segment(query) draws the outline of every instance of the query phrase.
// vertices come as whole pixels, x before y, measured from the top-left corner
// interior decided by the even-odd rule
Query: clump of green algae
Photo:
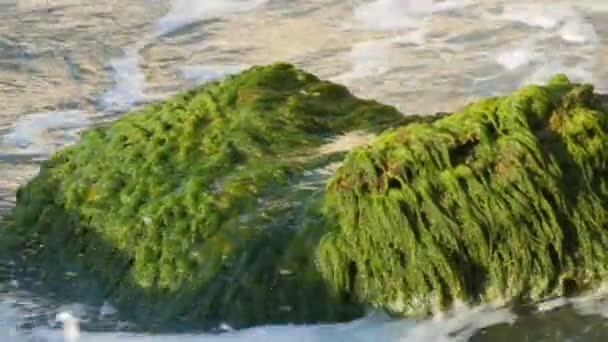
[[[312,187],[297,187],[315,177],[315,171],[342,158],[342,154],[319,155],[316,149],[337,135],[356,130],[378,132],[391,125],[411,121],[392,107],[354,97],[345,87],[321,80],[288,64],[277,63],[269,66],[253,68],[219,82],[213,82],[128,114],[106,127],[95,128],[84,132],[79,143],[58,152],[42,165],[39,175],[18,191],[16,207],[10,217],[3,243],[22,256],[22,265],[38,265],[49,270],[63,263],[74,263],[100,279],[107,297],[113,299],[125,311],[131,310],[137,319],[161,322],[178,319],[202,322],[227,322],[237,327],[263,323],[331,321],[349,319],[361,313],[361,307],[329,291],[314,264],[315,249],[328,224],[320,211],[325,184],[322,180]]]
[[[597,288],[608,278],[608,183],[608,114],[591,85],[573,84],[563,75],[556,75],[545,86],[533,85],[519,89],[509,96],[488,98],[467,106],[464,110],[430,123],[415,123],[386,131],[377,138],[373,145],[351,151],[330,182],[325,198],[325,212],[338,223],[321,241],[318,253],[320,269],[328,281],[336,288],[350,293],[361,301],[384,307],[402,315],[427,315],[438,305],[445,308],[457,301],[472,304],[482,302],[533,302],[544,298]]]
[[[545,86],[527,86],[509,96],[484,99],[446,117],[404,117],[393,108],[354,97],[346,88],[320,79],[284,63],[253,68],[220,82],[213,82],[124,116],[109,126],[87,130],[78,144],[60,151],[43,164],[39,175],[17,192],[17,206],[4,224],[2,246],[20,255],[21,265],[37,265],[49,271],[67,261],[94,274],[104,286],[105,294],[142,321],[193,320],[199,322],[228,322],[238,327],[263,323],[332,321],[352,318],[362,312],[358,302],[375,304],[405,315],[428,314],[437,299],[444,308],[456,300],[471,303],[518,298],[527,301],[596,287],[606,278],[607,256],[606,214],[606,113],[590,85],[572,84],[560,74]],[[316,171],[344,158],[343,153],[319,154],[319,147],[336,135],[359,130],[377,133],[389,127],[372,146],[350,152],[325,190],[326,176]]]

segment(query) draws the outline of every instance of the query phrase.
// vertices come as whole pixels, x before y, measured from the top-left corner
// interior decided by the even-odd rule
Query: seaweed
[[[507,96],[487,98],[468,105],[461,111],[432,122],[418,122],[383,132],[372,145],[351,151],[330,181],[326,192],[324,210],[328,218],[336,222],[331,231],[322,238],[317,254],[320,270],[334,289],[348,293],[359,301],[386,308],[397,315],[422,316],[430,314],[437,308],[444,309],[456,303],[532,303],[548,297],[574,294],[599,288],[608,277],[608,183],[608,123],[607,110],[590,84],[572,84],[565,75],[556,75],[546,85],[528,85]]]
[[[341,159],[344,153],[320,155],[316,150],[334,136],[356,130],[377,133],[389,126],[415,120],[402,116],[395,108],[355,97],[345,87],[325,81],[285,63],[278,63],[267,66],[257,66],[221,81],[214,81],[129,113],[109,125],[86,130],[78,143],[59,151],[43,164],[38,175],[18,190],[16,206],[3,233],[3,249],[12,251],[24,267],[42,267],[48,284],[59,281],[55,269],[68,264],[78,269],[80,277],[95,275],[104,295],[142,326],[160,327],[168,322],[185,321],[208,327],[224,322],[239,328],[264,323],[333,321],[350,319],[361,314],[361,306],[329,292],[314,263],[317,243],[329,225],[320,211],[326,178],[316,171]],[[298,184],[318,176],[314,186],[299,188]]]

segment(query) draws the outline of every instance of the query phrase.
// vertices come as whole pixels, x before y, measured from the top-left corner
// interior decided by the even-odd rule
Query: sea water
[[[60,147],[76,142],[82,129],[99,122],[112,120],[137,105],[163,98],[194,85],[238,72],[252,65],[286,60],[328,79],[345,84],[358,95],[390,103],[406,113],[426,113],[455,110],[480,97],[507,93],[522,85],[546,81],[554,72],[563,72],[576,81],[594,82],[598,91],[608,92],[608,67],[604,58],[608,52],[608,2],[601,0],[556,1],[448,0],[291,0],[124,0],[0,0],[0,211],[12,207],[16,188],[36,173],[39,163]],[[142,334],[129,322],[122,322],[109,301],[98,305],[56,302],[47,296],[24,291],[7,264],[0,268],[0,341],[345,341],[605,341],[608,337],[608,305],[603,291],[576,298],[556,298],[525,314],[500,307],[460,307],[427,320],[393,320],[377,310],[353,322],[339,324],[262,326],[234,332],[229,326],[218,326],[218,333]],[[349,136],[325,148],[340,149],[358,144],[369,137]]]

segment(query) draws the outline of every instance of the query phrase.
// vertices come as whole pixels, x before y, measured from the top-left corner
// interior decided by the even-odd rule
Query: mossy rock
[[[41,267],[50,278],[56,268],[68,263],[97,277],[106,296],[141,325],[179,320],[211,325],[223,322],[239,327],[267,323],[340,321],[361,314],[361,307],[328,290],[315,266],[315,249],[328,224],[320,210],[327,176],[317,171],[343,158],[343,153],[319,154],[318,148],[337,135],[352,131],[378,132],[390,125],[411,121],[392,107],[354,97],[345,87],[327,82],[287,64],[255,67],[219,82],[212,82],[164,101],[127,114],[110,125],[84,131],[79,143],[58,152],[42,165],[39,175],[18,191],[16,206],[2,242],[19,256],[21,265]]]
[[[590,84],[572,84],[564,75],[557,75],[544,86],[534,85],[523,87],[509,96],[488,98],[467,106],[464,110],[430,123],[417,123],[387,131],[379,136],[372,145],[352,151],[330,181],[325,199],[325,211],[339,223],[321,240],[318,255],[321,271],[332,286],[362,301],[387,308],[397,314],[410,316],[427,315],[437,306],[444,309],[457,302],[471,304],[487,302],[510,303],[534,303],[545,298],[596,289],[608,279],[608,111]]]

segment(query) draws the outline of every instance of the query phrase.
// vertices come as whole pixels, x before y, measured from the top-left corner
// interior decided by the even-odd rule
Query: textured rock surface
[[[456,300],[471,303],[486,301],[517,301],[532,302],[548,296],[566,294],[595,288],[608,279],[608,169],[608,112],[590,85],[571,84],[565,76],[557,75],[546,86],[527,86],[506,97],[489,98],[467,106],[464,110],[431,123],[416,123],[384,132],[371,146],[352,151],[330,182],[326,196],[326,212],[339,223],[323,238],[319,250],[320,268],[329,282],[342,291],[348,291],[359,300],[390,308],[394,312],[407,315],[428,314],[437,302],[445,308]]]

